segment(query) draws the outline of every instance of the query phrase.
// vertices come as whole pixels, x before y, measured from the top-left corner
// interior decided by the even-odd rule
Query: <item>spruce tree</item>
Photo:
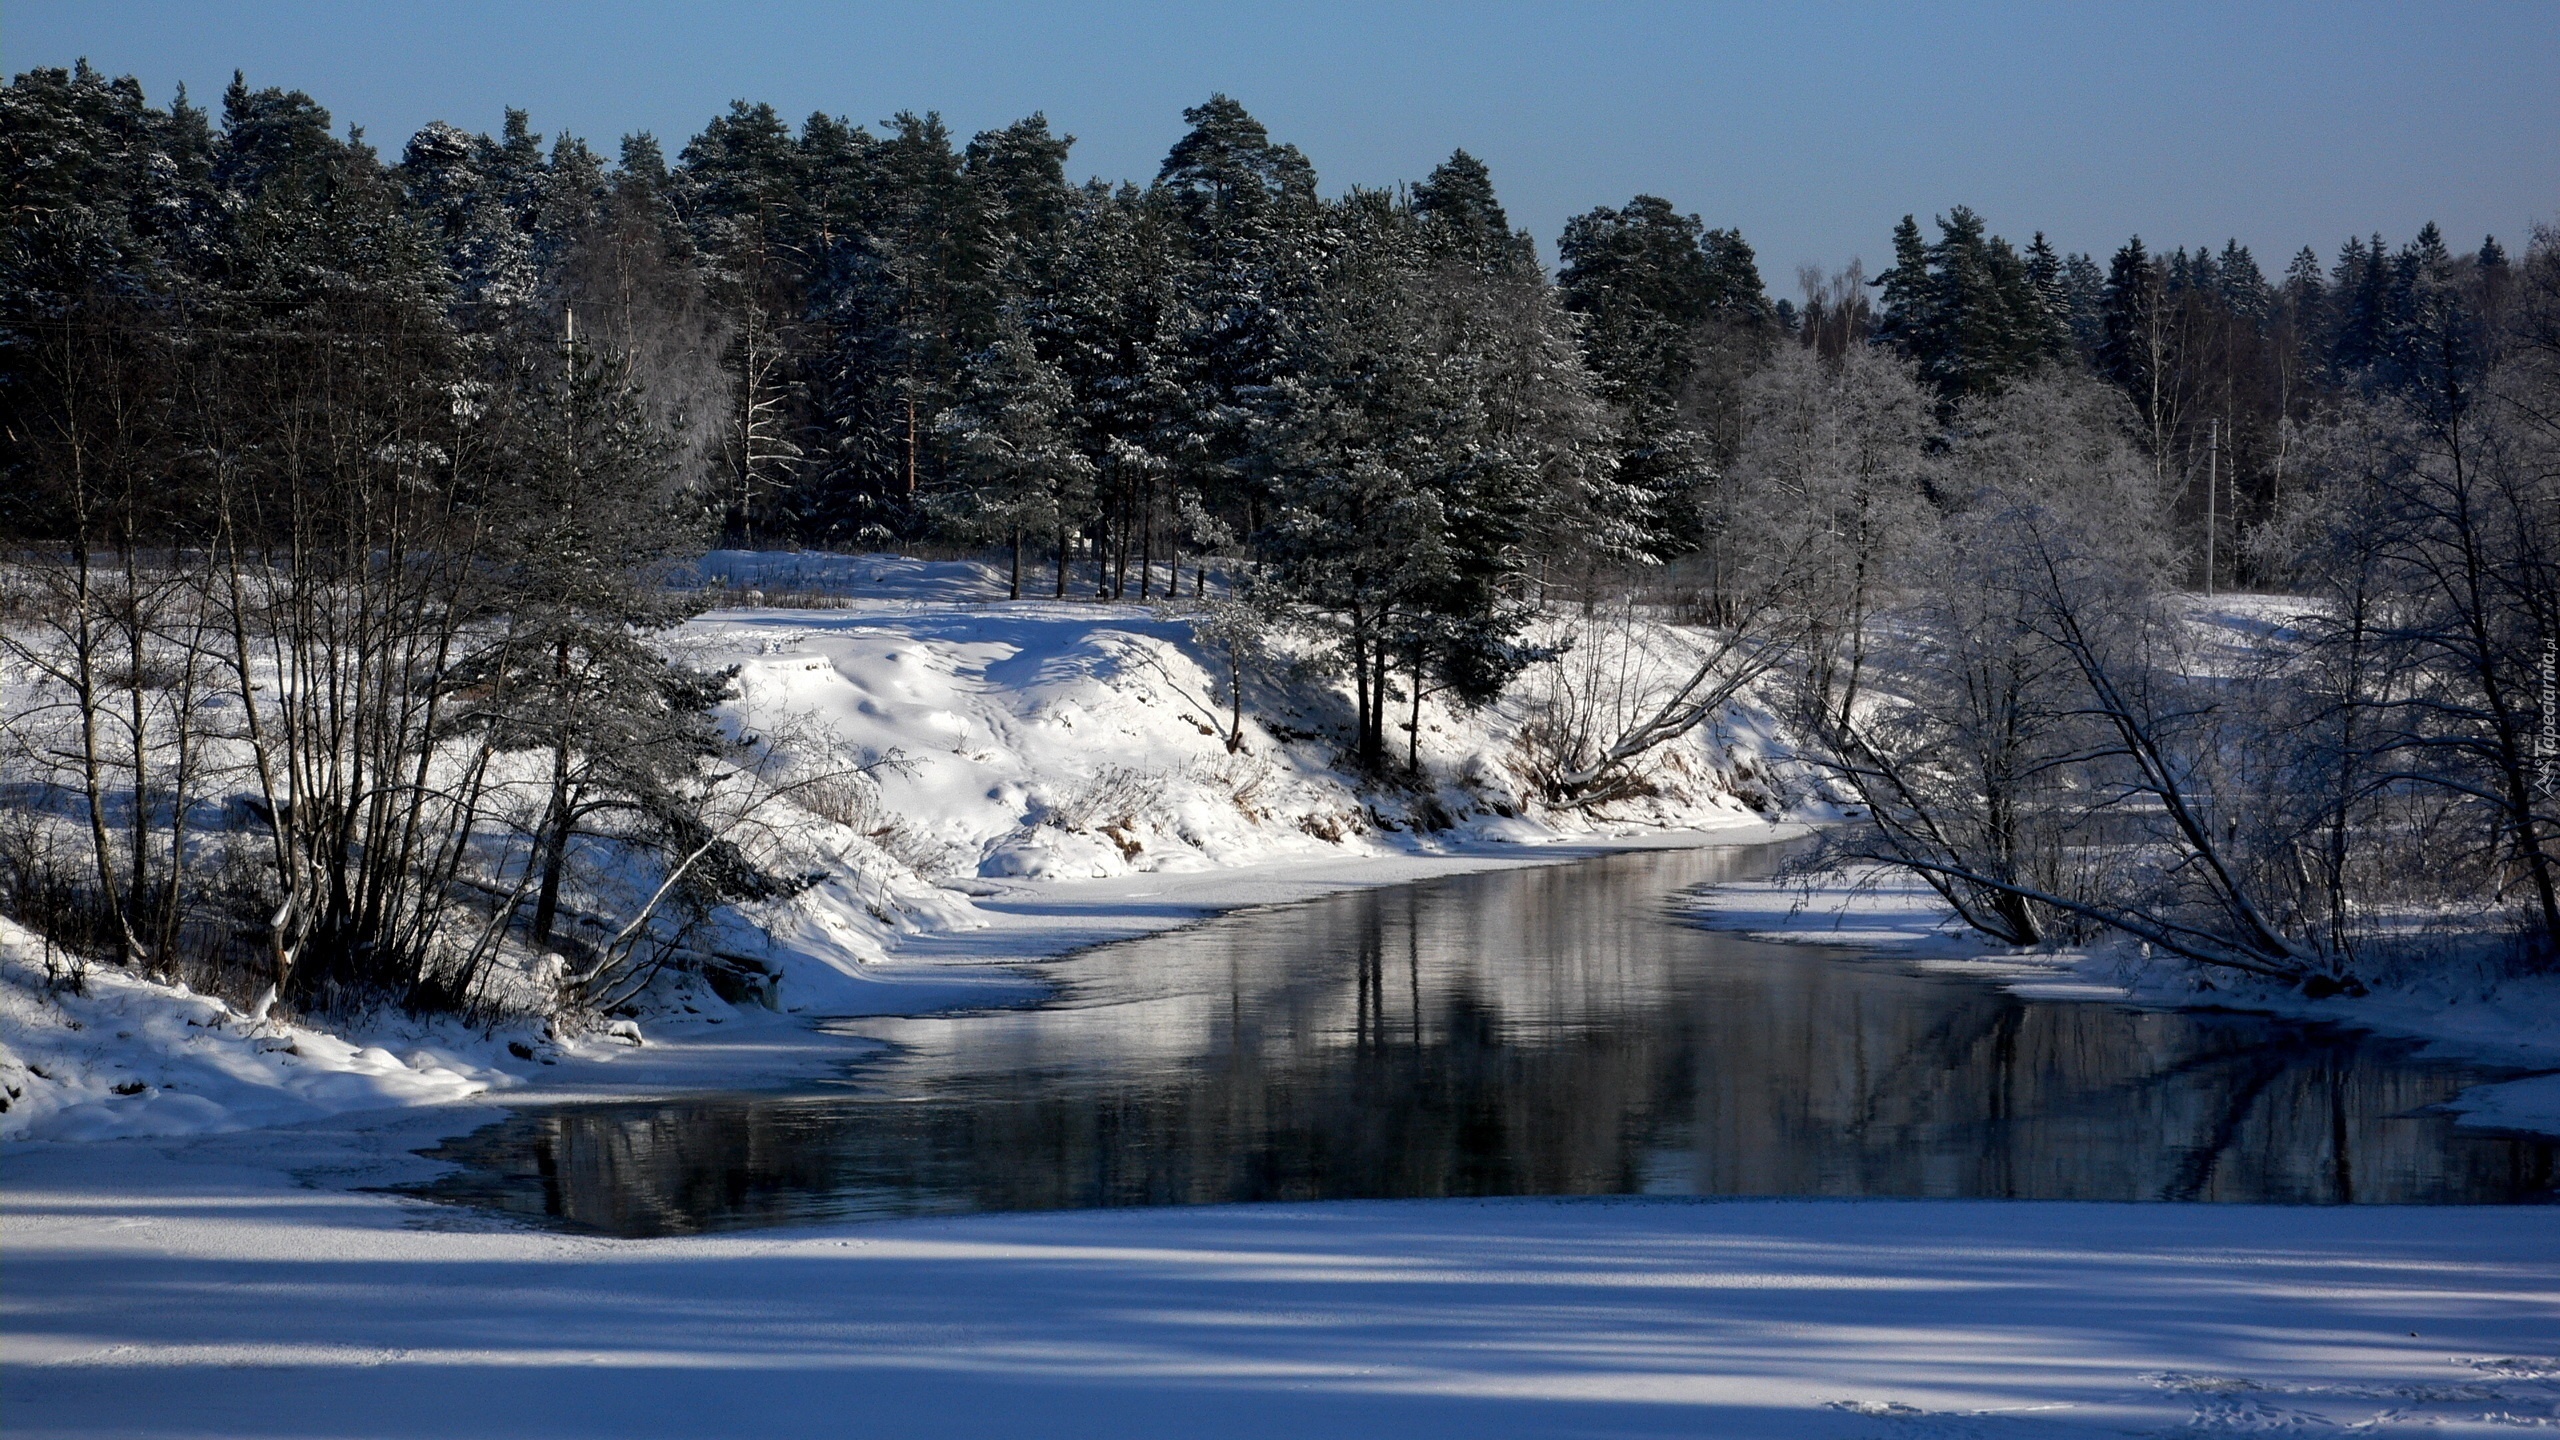
[[[2074,252],[2065,262],[2065,286],[2068,297],[2068,324],[2073,347],[2085,363],[2093,361],[2103,341],[2104,329],[2104,299],[2106,292],[2106,272],[2087,254]]]
[[[2171,317],[2165,264],[2152,257],[2137,234],[2111,257],[2101,311],[2101,339],[2096,360],[2099,373],[2119,387],[2133,402],[2146,428],[2149,451],[2156,471],[2165,475],[2176,391],[2178,359]]]
[[[2030,372],[2059,350],[2061,333],[2056,313],[2061,269],[2048,245],[2039,260],[2022,257],[2007,241],[1989,233],[1979,214],[1959,205],[1937,220],[1939,239],[1924,245],[1915,221],[1908,215],[1894,233],[1895,265],[1876,281],[1885,301],[1877,336],[1909,357],[1945,400],[1995,393],[2009,381]]]
[[[2037,330],[2032,343],[2039,354],[2053,359],[2069,355],[2073,342],[2073,295],[2065,263],[2041,231],[2035,233],[2024,255],[2026,285],[2033,300],[2032,316]]]

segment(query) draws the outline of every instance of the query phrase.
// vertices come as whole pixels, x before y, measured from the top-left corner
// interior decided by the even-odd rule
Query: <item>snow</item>
[[[2185,621],[2194,649],[2188,660],[2193,674],[2226,678],[2264,673],[2271,657],[2297,650],[2314,624],[2328,615],[2329,603],[2318,597],[2232,591],[2210,596],[2189,591],[2176,596],[2172,604]]]
[[[968,1436],[2073,1435],[2357,1427],[2374,1434],[2466,1433],[2560,1416],[2560,1234],[2543,1211],[1889,1202],[1442,1201],[1001,1215],[650,1242],[421,1228],[410,1206],[385,1196],[299,1188],[242,1160],[183,1168],[134,1146],[42,1147],[13,1170],[4,1218],[10,1276],[0,1375],[11,1435],[699,1436],[873,1433]]]
[[[60,1140],[176,1135],[290,1124],[344,1111],[452,1103],[514,1080],[443,1045],[413,1042],[398,1053],[374,1044],[359,1045],[307,1027],[249,1019],[225,1002],[101,967],[91,967],[78,994],[47,983],[40,938],[0,918],[0,1136]]]
[[[2489,1128],[2560,1134],[2560,1072],[2470,1089],[2453,1103],[2468,1124]]]
[[[647,1046],[568,1049],[519,1089],[443,1106],[322,1116],[279,1128],[171,1139],[13,1144],[0,1175],[0,1249],[7,1256],[0,1399],[14,1437],[264,1435],[491,1436],[915,1433],[950,1435],[2104,1435],[2352,1428],[2371,1434],[2463,1433],[2560,1421],[2560,1234],[2545,1211],[1932,1202],[1433,1201],[992,1215],[635,1241],[536,1232],[379,1191],[431,1171],[413,1152],[515,1097],[600,1098],[805,1077],[855,1052],[799,1017],[752,1010],[653,1019]],[[1162,928],[1210,911],[1459,869],[1573,858],[1592,846],[1369,856],[1072,882],[1005,881],[974,901],[982,927],[915,936],[858,981],[882,1012],[1027,996],[1021,958]],[[1783,928],[1792,902],[1766,886],[1735,889],[1756,930]],[[1907,903],[1878,929],[1925,932],[1925,911]]]
[[[1878,866],[1861,866],[1808,885],[1804,880],[1783,878],[1724,883],[1692,898],[1693,911],[1714,928],[1740,931],[1761,939],[1842,945],[1903,954],[1972,955],[1981,946],[1925,884],[1905,873]]]
[[[790,591],[825,607],[714,610],[682,630],[675,643],[700,665],[736,668],[735,729],[765,739],[796,776],[830,775],[874,765],[848,804],[780,804],[763,857],[771,868],[825,877],[798,897],[742,912],[726,943],[758,954],[779,978],[778,1005],[822,1012],[867,1004],[866,973],[924,938],[965,933],[991,921],[982,901],[1022,883],[1213,872],[1352,857],[1426,856],[1762,822],[1730,779],[1755,763],[1766,742],[1745,723],[1721,737],[1705,728],[1664,749],[1655,791],[1611,812],[1539,812],[1511,760],[1527,699],[1475,713],[1425,705],[1420,753],[1434,781],[1427,794],[1359,785],[1341,769],[1336,739],[1348,719],[1348,699],[1287,672],[1287,650],[1251,688],[1237,753],[1224,744],[1223,685],[1183,620],[1139,605],[1004,599],[1004,579],[986,565],[895,558],[717,552],[702,563],[738,594]],[[1421,825],[1426,802],[1447,824]]]

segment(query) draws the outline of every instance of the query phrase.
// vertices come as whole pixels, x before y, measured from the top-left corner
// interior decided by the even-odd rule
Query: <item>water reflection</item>
[[[1731,849],[1622,855],[1563,867],[1477,875],[1251,913],[1057,962],[1061,995],[1038,1010],[844,1025],[898,1047],[832,1090],[779,1096],[709,1096],[662,1104],[567,1105],[526,1112],[431,1153],[465,1167],[421,1192],[611,1234],[647,1235],[868,1215],[1330,1198],[1651,1193],[2391,1203],[2541,1200],[2556,1182],[2554,1142],[2467,1134],[2420,1110],[2498,1072],[2414,1057],[2408,1045],[2244,1016],[2143,1013],[2100,1004],[2023,1000],[1982,984],[1844,952],[1767,945],[1682,924],[1670,902],[1684,889],[1765,869],[1765,851]]]

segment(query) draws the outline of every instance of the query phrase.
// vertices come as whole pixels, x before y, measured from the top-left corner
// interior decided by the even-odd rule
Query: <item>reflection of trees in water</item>
[[[2538,1195],[2553,1185],[2552,1144],[2455,1134],[2442,1118],[2415,1114],[2479,1078],[2454,1067],[2412,1063],[2398,1045],[2234,1016],[2146,1013],[2084,1003],[2030,1003],[1979,987],[1945,985],[1864,965],[1832,965],[1801,975],[1782,967],[1731,967],[1701,1006],[1701,1042],[1721,1057],[1700,1067],[1695,1117],[1687,1130],[1698,1191],[1725,1194],[1888,1195],[2302,1202],[2503,1199]]]
[[[1729,856],[1646,856],[1349,896],[1126,945],[1084,961],[1072,1004],[1055,1009],[998,1017],[929,1022],[927,1042],[875,1071],[859,1095],[562,1108],[494,1127],[443,1152],[479,1170],[436,1188],[623,1234],[754,1224],[828,1214],[1390,1196],[1619,1193],[1666,1186],[1704,1193],[2314,1201],[2497,1199],[2540,1194],[2554,1182],[2550,1143],[2455,1135],[2442,1119],[2410,1115],[2477,1078],[2376,1043],[2233,1017],[2140,1013],[2084,1002],[2031,1003],[1979,985],[1682,928],[1661,918],[1668,892],[1727,872]],[[1182,1005],[1132,1003],[1172,991]]]

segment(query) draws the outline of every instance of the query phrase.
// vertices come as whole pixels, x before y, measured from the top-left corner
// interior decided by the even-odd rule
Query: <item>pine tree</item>
[[[1080,539],[1093,539],[1099,562],[1096,592],[1117,596],[1129,589],[1128,562],[1136,561],[1139,598],[1153,597],[1156,562],[1165,562],[1167,592],[1177,586],[1185,543],[1198,552],[1233,538],[1202,511],[1199,487],[1208,462],[1185,442],[1188,420],[1182,262],[1171,218],[1134,187],[1113,188],[1098,181],[1074,193],[1050,253],[1024,280],[1023,312],[1045,362],[1054,365],[1070,391],[1076,441],[1095,484],[1055,513],[1056,594],[1066,594],[1068,561]],[[1205,587],[1203,554],[1193,586]]]
[[[1415,189],[1422,329],[1440,388],[1449,460],[1428,480],[1439,499],[1451,562],[1421,596],[1427,619],[1416,627],[1408,658],[1412,698],[1443,690],[1467,705],[1491,700],[1532,656],[1519,641],[1531,615],[1531,569],[1545,558],[1595,538],[1595,504],[1609,479],[1611,450],[1606,411],[1578,354],[1571,318],[1540,271],[1527,236],[1510,233],[1486,170],[1461,150]]]
[[[623,138],[620,161],[598,200],[556,210],[554,223],[576,223],[578,228],[558,240],[544,240],[547,299],[559,306],[558,331],[549,338],[565,345],[570,331],[593,352],[622,367],[670,449],[668,463],[696,504],[707,505],[726,488],[720,474],[730,383],[723,369],[726,329],[689,235],[668,194],[671,180],[654,138],[643,134]],[[586,179],[573,176],[563,188],[586,189]]]
[[[1491,265],[1534,264],[1534,250],[1526,235],[1513,232],[1505,212],[1495,194],[1490,172],[1484,163],[1462,149],[1456,151],[1413,188],[1411,201],[1416,212],[1433,223],[1435,241]]]
[[[1875,340],[1907,353],[1923,343],[1934,318],[1927,243],[1914,215],[1906,214],[1893,229],[1890,242],[1895,263],[1868,282],[1879,291]]]
[[[1421,641],[1427,591],[1447,578],[1452,559],[1442,506],[1430,483],[1445,461],[1447,398],[1422,340],[1415,301],[1421,259],[1410,214],[1377,192],[1355,191],[1340,206],[1340,245],[1315,319],[1313,364],[1279,382],[1288,410],[1268,521],[1255,537],[1263,594],[1329,639],[1333,662],[1352,682],[1355,704],[1354,762],[1370,770],[1381,768],[1396,662]]]
[[[1275,466],[1264,437],[1281,420],[1280,382],[1306,364],[1330,239],[1313,169],[1294,146],[1272,142],[1265,128],[1230,97],[1217,95],[1183,113],[1190,130],[1174,145],[1160,168],[1152,193],[1180,243],[1180,413],[1169,421],[1156,448],[1199,493],[1207,510],[1245,534],[1258,529]]]
[[[1022,257],[1035,258],[1054,242],[1066,219],[1071,197],[1064,166],[1075,139],[1051,134],[1044,114],[1035,114],[1001,130],[983,132],[971,140],[964,155],[964,170],[981,197],[988,226],[1005,251],[1002,263]]]
[[[1568,221],[1560,245],[1558,286],[1566,307],[1582,320],[1585,360],[1613,410],[1620,439],[1616,483],[1623,489],[1609,528],[1623,537],[1631,558],[1660,559],[1696,548],[1706,537],[1708,501],[1720,449],[1735,438],[1740,375],[1774,336],[1774,322],[1750,248],[1735,231],[1707,229],[1697,215],[1680,216],[1660,197],[1638,195],[1623,209],[1599,208]]]
[[[803,388],[798,362],[801,274],[805,260],[805,173],[792,135],[771,106],[738,102],[686,145],[678,203],[692,222],[694,242],[707,259],[713,278],[710,293],[728,321],[731,338],[726,363],[731,391],[718,425],[724,474],[726,529],[744,544],[791,526],[793,516],[785,505],[800,476]]]
[[[680,782],[722,747],[707,711],[727,690],[727,677],[690,672],[647,641],[700,609],[698,598],[666,587],[664,568],[698,541],[697,518],[669,464],[670,447],[617,358],[580,344],[559,355],[540,348],[515,359],[499,488],[490,496],[485,560],[497,577],[508,622],[445,677],[463,703],[455,724],[488,733],[499,750],[541,751],[549,778],[541,815],[533,827],[527,865],[538,877],[528,935],[537,948],[552,945],[575,840],[603,814],[638,812],[672,844],[700,828],[686,820]]]
[[[950,532],[1006,542],[1011,554],[1009,598],[1022,598],[1025,542],[1053,532],[1082,512],[1089,501],[1093,465],[1078,443],[1074,391],[1058,367],[1039,356],[1032,331],[1017,313],[1001,319],[996,340],[965,366],[951,405],[936,420],[940,433],[954,453],[958,485],[936,496],[945,511]]]

